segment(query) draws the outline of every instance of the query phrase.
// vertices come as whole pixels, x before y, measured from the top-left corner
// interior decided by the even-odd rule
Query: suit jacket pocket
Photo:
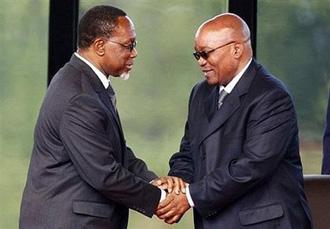
[[[87,215],[92,216],[106,218],[110,218],[112,214],[114,209],[110,205],[103,203],[92,202],[84,201],[73,201],[73,212],[77,214]]]
[[[259,223],[270,220],[276,219],[282,217],[284,212],[282,206],[279,204],[273,204],[271,205],[265,206],[252,209],[250,209],[244,210],[239,212],[239,216],[240,222],[243,225],[249,225]]]

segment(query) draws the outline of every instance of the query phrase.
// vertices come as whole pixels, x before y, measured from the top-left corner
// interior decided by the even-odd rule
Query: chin
[[[121,74],[120,74],[119,78],[124,80],[128,80],[130,76],[129,72],[125,72]]]
[[[210,79],[206,79],[207,83],[210,85],[218,85],[218,81]]]

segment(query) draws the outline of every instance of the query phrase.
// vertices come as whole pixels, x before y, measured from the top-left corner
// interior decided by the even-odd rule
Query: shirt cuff
[[[191,207],[194,207],[194,203],[190,194],[189,185],[190,184],[187,184],[186,189],[186,195],[188,202]]]
[[[164,190],[160,189],[161,191],[161,197],[159,203],[166,199],[166,192]]]

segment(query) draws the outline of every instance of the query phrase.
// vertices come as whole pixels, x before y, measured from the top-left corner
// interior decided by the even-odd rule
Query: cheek
[[[121,67],[125,65],[125,64],[129,58],[129,55],[125,53],[118,53],[120,54],[116,55],[116,60],[119,66],[120,65]]]
[[[109,57],[109,60],[111,64],[116,70],[120,70],[123,66],[125,62],[125,57],[120,53],[114,53],[113,55]]]
[[[228,57],[222,57],[224,58],[220,58],[222,59],[218,61],[216,67],[218,72],[222,74],[225,74],[229,72],[232,67],[232,63]]]

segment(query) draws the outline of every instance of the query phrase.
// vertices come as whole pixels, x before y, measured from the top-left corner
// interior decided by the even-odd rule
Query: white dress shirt
[[[106,90],[107,89],[110,83],[110,79],[105,76],[105,74],[104,74],[90,62],[86,59],[80,55],[76,52],[75,51],[74,55],[84,62],[90,67],[91,67],[91,68],[98,77],[104,86]]]

